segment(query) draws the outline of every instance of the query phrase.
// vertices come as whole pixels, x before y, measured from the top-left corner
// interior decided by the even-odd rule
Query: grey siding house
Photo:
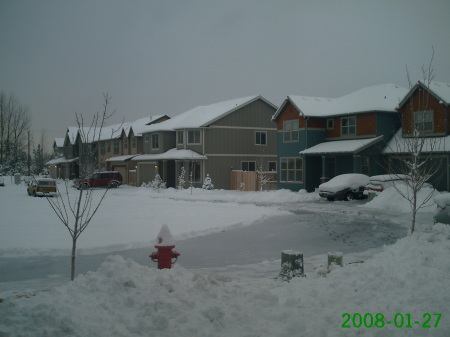
[[[270,119],[278,108],[262,96],[250,96],[204,106],[197,107],[156,125],[152,125],[142,132],[144,139],[144,154],[134,157],[137,168],[138,184],[146,183],[154,179],[155,175],[159,174],[169,187],[176,187],[183,167],[186,173],[185,181],[192,179],[196,187],[200,187],[208,174],[211,178],[216,189],[231,189],[231,172],[236,170],[253,171],[261,169],[265,171],[276,171],[277,130]]]

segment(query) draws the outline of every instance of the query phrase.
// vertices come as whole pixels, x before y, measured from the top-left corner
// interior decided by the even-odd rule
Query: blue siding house
[[[347,95],[337,98],[325,98],[302,96],[288,96],[272,118],[277,125],[278,135],[278,187],[294,190],[306,189],[311,192],[321,183],[337,175],[345,173],[363,173],[369,175],[373,175],[385,173],[381,153],[387,141],[391,138],[401,125],[401,116],[395,109],[409,91],[395,84],[384,84],[361,89]]]

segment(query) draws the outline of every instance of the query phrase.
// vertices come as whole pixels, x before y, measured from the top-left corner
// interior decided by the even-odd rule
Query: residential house
[[[386,146],[383,152],[389,159],[391,168],[395,171],[396,163],[397,160],[408,154],[409,148],[413,139],[418,137],[423,140],[423,146],[421,153],[428,158],[426,165],[432,165],[438,169],[438,172],[433,176],[429,182],[437,189],[442,191],[450,189],[449,171],[450,167],[450,117],[449,113],[450,93],[450,83],[431,82],[426,84],[419,81],[404,97],[398,105],[398,110],[401,114],[402,120],[402,127]],[[418,143],[422,146],[422,141]]]
[[[305,189],[311,192],[321,183],[337,175],[347,173],[361,173],[372,175],[384,173],[384,167],[382,163],[381,152],[386,143],[400,126],[400,117],[396,109],[398,104],[406,94],[407,90],[397,85],[391,84],[384,84],[361,89],[347,95],[337,98],[325,98],[302,96],[288,96],[272,118],[277,125],[278,133],[278,164],[279,168],[278,187],[296,190]]]
[[[99,143],[99,166],[103,169],[118,171],[121,173],[124,183],[134,185],[136,185],[136,164],[130,160],[137,155],[143,153],[144,149],[144,143],[141,131],[150,125],[156,124],[171,119],[166,115],[157,115],[142,118],[130,123],[124,123],[121,128],[121,132],[117,134],[117,137],[111,137],[108,139],[102,139]]]
[[[249,171],[256,171],[260,166],[265,170],[276,171],[276,129],[271,122],[271,116],[276,112],[276,106],[260,96],[251,96],[194,108],[159,124],[151,125],[141,132],[144,138],[144,154],[132,158],[137,167],[138,184],[151,182],[158,173],[169,187],[177,187],[183,167],[185,172],[185,182],[191,180],[196,187],[201,187],[204,180],[208,173],[212,180],[215,188],[230,189],[232,171],[238,170]]]

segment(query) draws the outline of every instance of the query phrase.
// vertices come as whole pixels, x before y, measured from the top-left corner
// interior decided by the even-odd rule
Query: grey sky
[[[430,61],[432,45],[435,51],[434,66],[436,81],[450,82],[450,23],[448,19],[450,1],[380,0],[375,1],[343,0],[209,1],[41,0],[0,0],[0,91],[16,93],[21,102],[29,106],[32,117],[32,127],[36,142],[44,129],[49,143],[56,137],[63,137],[66,126],[75,125],[75,111],[89,117],[103,106],[102,93],[107,92],[112,96],[112,108],[117,109],[115,122],[123,118],[127,121],[150,115],[163,114],[174,116],[194,107],[246,96],[260,94],[279,107],[287,95],[337,97],[367,86],[385,83],[394,83],[407,87],[406,64],[413,82],[421,79],[421,67]]]

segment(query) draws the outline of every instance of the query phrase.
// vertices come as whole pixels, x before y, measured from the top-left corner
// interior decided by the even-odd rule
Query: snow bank
[[[377,208],[382,209],[386,211],[391,211],[403,213],[411,213],[411,207],[410,202],[401,196],[395,187],[389,187],[382,192],[377,195],[374,199],[364,205],[363,207],[372,208]],[[428,187],[424,187],[419,191],[418,196],[418,205],[422,204],[431,194],[440,193],[435,190]],[[433,212],[435,207],[435,203],[431,197],[418,212]],[[408,195],[409,188],[405,185],[398,185],[397,187],[404,195]]]
[[[91,272],[49,292],[15,294],[5,298],[0,304],[0,336],[113,336],[271,336],[425,336],[444,337],[450,334],[449,305],[450,295],[450,261],[448,257],[450,249],[450,226],[439,225],[422,227],[421,231],[399,241],[363,264],[355,264],[335,269],[324,279],[311,273],[305,278],[297,278],[288,283],[273,280],[276,275],[268,275],[259,281],[245,282],[211,274],[205,271],[191,272],[179,266],[171,270],[159,270],[146,267],[118,256],[110,256],[96,272]],[[437,328],[427,329],[415,324],[410,328],[396,328],[393,324],[378,328],[342,328],[344,313],[359,313],[384,314],[386,321],[393,321],[396,313],[410,314],[413,321],[425,322],[424,313],[442,313],[442,318]],[[430,325],[434,325],[436,321],[433,316]]]

